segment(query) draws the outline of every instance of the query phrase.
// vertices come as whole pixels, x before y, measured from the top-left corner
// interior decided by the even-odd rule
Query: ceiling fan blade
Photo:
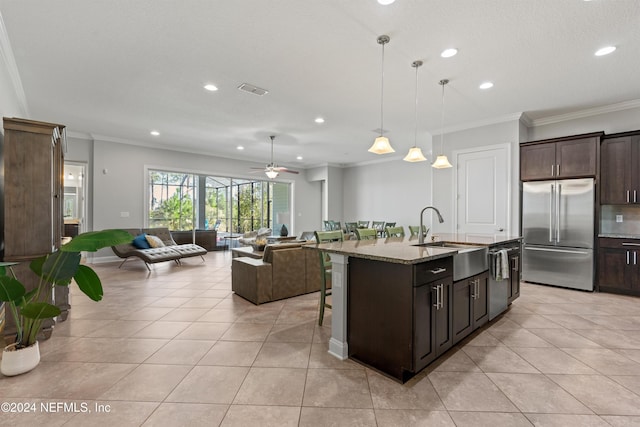
[[[251,167],[250,169],[254,170],[258,170],[263,171],[265,170],[265,168],[259,167]]]
[[[299,172],[294,170],[288,169],[284,167],[273,168],[276,170],[280,172],[284,172],[288,173],[299,174]]]

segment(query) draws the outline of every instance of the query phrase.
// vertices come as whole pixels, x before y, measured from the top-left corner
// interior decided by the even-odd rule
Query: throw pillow
[[[139,249],[147,249],[151,248],[151,247],[146,239],[146,233],[142,233],[134,238],[132,242],[133,246]]]
[[[164,243],[159,237],[151,235],[146,235],[146,239],[151,247],[154,248],[164,247],[165,245]]]

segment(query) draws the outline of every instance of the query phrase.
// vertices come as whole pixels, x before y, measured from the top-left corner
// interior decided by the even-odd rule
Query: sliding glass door
[[[242,233],[263,228],[272,228],[275,234],[279,233],[283,224],[290,228],[290,184],[283,183],[226,177],[206,176],[194,174],[149,170],[149,226],[154,227],[167,227],[172,230],[214,229],[220,232],[233,233]]]

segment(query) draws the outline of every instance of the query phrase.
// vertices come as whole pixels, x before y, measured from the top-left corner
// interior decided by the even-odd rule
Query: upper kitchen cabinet
[[[527,181],[587,177],[595,177],[597,173],[597,157],[599,142],[604,133],[601,132],[525,143],[520,145],[520,180]]]
[[[603,140],[601,147],[601,180],[602,186],[600,199],[602,204],[640,204],[640,132],[629,133],[613,135]]]

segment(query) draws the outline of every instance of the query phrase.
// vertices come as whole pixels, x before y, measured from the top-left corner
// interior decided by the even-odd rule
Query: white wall
[[[405,227],[405,232],[408,233],[408,225],[419,225],[419,214],[422,208],[431,204],[432,193],[431,189],[432,169],[429,162],[408,163],[398,158],[384,162],[346,168],[343,174],[343,203],[344,209],[343,220],[351,222],[361,220],[394,222]],[[425,221],[429,228],[429,218],[425,217]]]
[[[7,61],[11,60],[5,54],[5,52],[0,52],[0,113],[2,117],[9,117],[28,118],[26,109],[21,103],[18,95],[16,91],[16,87],[11,77],[10,66]],[[1,128],[0,132],[4,132]]]
[[[519,234],[519,161],[520,121],[516,119],[504,122],[445,134],[444,143],[444,152],[452,162],[454,151],[508,143],[511,147],[511,214],[510,234]],[[453,168],[433,170],[433,205],[439,209],[445,221],[442,225],[435,221],[433,225],[433,232],[450,233],[455,232],[454,206],[455,198],[454,180],[456,164]]]

